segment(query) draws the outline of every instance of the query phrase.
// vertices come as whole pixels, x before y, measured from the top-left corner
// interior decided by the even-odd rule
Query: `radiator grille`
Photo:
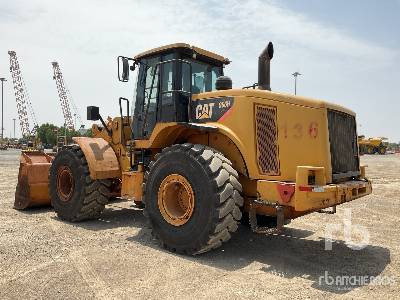
[[[268,106],[260,105],[256,105],[256,126],[257,148],[257,156],[259,168],[261,173],[267,175],[279,175],[278,147],[277,142],[276,108]]]
[[[331,158],[333,181],[338,180],[359,175],[359,158],[357,142],[356,122],[355,117],[345,113],[333,110],[328,110],[328,118],[329,134]]]

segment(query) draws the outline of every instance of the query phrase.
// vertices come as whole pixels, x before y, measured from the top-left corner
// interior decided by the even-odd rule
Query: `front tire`
[[[386,148],[384,147],[379,147],[378,152],[380,155],[385,155],[386,153]]]
[[[243,204],[243,199],[241,195],[242,187],[238,180],[238,174],[232,167],[232,163],[220,153],[213,149],[202,145],[184,144],[166,148],[156,156],[156,160],[149,165],[149,170],[145,173],[144,198],[145,207],[144,212],[148,219],[154,235],[159,239],[165,248],[171,251],[192,255],[203,253],[220,246],[231,238],[231,234],[237,230],[242,214],[240,208]]]
[[[375,148],[370,146],[370,147],[367,148],[367,153],[371,155],[375,154]]]
[[[78,145],[73,145],[62,149],[56,156],[50,169],[49,182],[49,188],[52,205],[60,219],[72,222],[81,221],[91,219],[96,219],[101,215],[110,196],[110,192],[111,180],[92,180],[90,176],[87,161],[82,151]]]

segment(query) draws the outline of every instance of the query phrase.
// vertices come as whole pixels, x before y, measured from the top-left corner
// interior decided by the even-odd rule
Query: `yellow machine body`
[[[219,151],[232,162],[233,167],[239,174],[239,180],[243,188],[244,210],[249,210],[250,206],[256,207],[258,214],[275,215],[277,205],[284,207],[285,217],[290,219],[365,196],[372,192],[371,182],[365,177],[365,168],[359,164],[355,114],[346,108],[318,100],[303,97],[257,89],[227,89],[191,95],[190,104],[191,117],[189,122],[184,123],[170,122],[157,122],[147,139],[132,139],[132,127],[134,120],[130,117],[107,118],[106,129],[94,124],[92,128],[93,138],[76,138],[75,142],[80,146],[88,162],[90,174],[93,180],[99,179],[114,178],[121,182],[121,190],[120,197],[138,202],[142,201],[144,174],[145,168],[135,160],[135,152],[145,150],[151,153],[152,160],[163,148],[179,143],[187,143],[207,145]],[[227,59],[199,48],[189,48],[200,54],[228,64]],[[354,151],[349,157],[343,152],[343,161],[339,152],[338,139],[351,146]],[[135,59],[170,49],[164,46],[138,55]],[[350,130],[339,126],[346,123],[351,128],[350,136],[345,134]],[[226,112],[217,118],[214,117],[218,110]],[[183,47],[187,44],[176,44],[168,47]],[[339,166],[344,172],[334,169],[332,165]],[[335,135],[329,134],[331,130],[336,132]],[[347,170],[348,164],[352,164],[351,168]]]
[[[387,138],[378,137],[376,138],[367,138],[363,136],[358,137],[358,141],[360,149],[360,154],[373,154],[377,153],[382,155],[386,154],[387,149],[388,145]]]
[[[180,141],[197,144],[207,145],[221,152],[232,162],[234,167],[239,173],[245,199],[245,209],[248,209],[250,199],[256,199],[270,205],[279,204],[286,208],[285,217],[292,218],[359,198],[372,192],[371,182],[365,178],[365,167],[359,166],[351,178],[334,180],[332,174],[331,150],[329,137],[328,110],[344,114],[350,118],[355,118],[354,112],[342,107],[318,100],[267,91],[233,89],[200,94],[193,97],[193,101],[198,100],[198,105],[202,105],[202,99],[218,98],[223,99],[233,99],[234,103],[224,116],[215,122],[181,124],[172,122],[168,123],[157,123],[149,139],[142,140],[121,140],[121,131],[114,130],[111,138],[106,136],[106,131],[94,126],[94,136],[102,136],[107,139],[122,141],[122,143],[110,143],[116,157],[121,163],[122,197],[141,202],[143,175],[142,171],[130,171],[129,150],[129,145],[134,145],[134,149],[149,149],[155,155],[163,149]],[[267,153],[269,161],[263,162],[264,151],[259,130],[266,130],[261,126],[272,126],[271,131],[275,136],[270,137],[273,143],[267,146],[276,150]],[[259,205],[256,213],[274,215],[274,209]],[[266,110],[269,114],[269,124],[261,124],[266,120],[258,120]],[[120,117],[108,123],[110,127],[116,123],[120,124]]]

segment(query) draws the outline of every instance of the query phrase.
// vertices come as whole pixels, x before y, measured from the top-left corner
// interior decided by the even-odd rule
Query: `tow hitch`
[[[250,225],[252,231],[259,234],[279,234],[283,231],[283,227],[285,222],[284,215],[284,211],[283,206],[277,204],[272,206],[276,208],[277,219],[277,225],[275,228],[265,227],[259,227],[257,223],[256,210],[256,206],[258,205],[262,205],[271,206],[271,205],[257,199],[250,201],[249,220]]]

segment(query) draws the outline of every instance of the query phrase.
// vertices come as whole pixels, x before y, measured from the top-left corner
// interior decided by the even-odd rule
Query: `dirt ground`
[[[0,151],[0,299],[49,298],[80,299],[101,298],[163,298],[219,298],[223,299],[244,298],[358,298],[391,299],[400,298],[400,155],[372,156],[362,156],[362,163],[369,165],[367,173],[374,183],[373,195],[339,206],[337,214],[331,215],[315,213],[293,221],[281,235],[267,236],[253,234],[248,228],[242,226],[229,242],[219,249],[200,256],[190,257],[173,254],[161,249],[146,227],[142,211],[132,208],[128,202],[109,204],[101,220],[73,224],[60,221],[49,207],[22,212],[13,209],[14,193],[17,180],[19,151],[14,150]],[[352,250],[346,245],[344,233],[335,234],[331,252],[325,249],[325,226],[329,223],[343,226],[343,217],[351,209],[352,225],[364,227],[370,234],[369,245],[360,250]],[[378,281],[361,284],[361,278],[378,275]],[[336,281],[338,276],[349,276],[346,282]]]

